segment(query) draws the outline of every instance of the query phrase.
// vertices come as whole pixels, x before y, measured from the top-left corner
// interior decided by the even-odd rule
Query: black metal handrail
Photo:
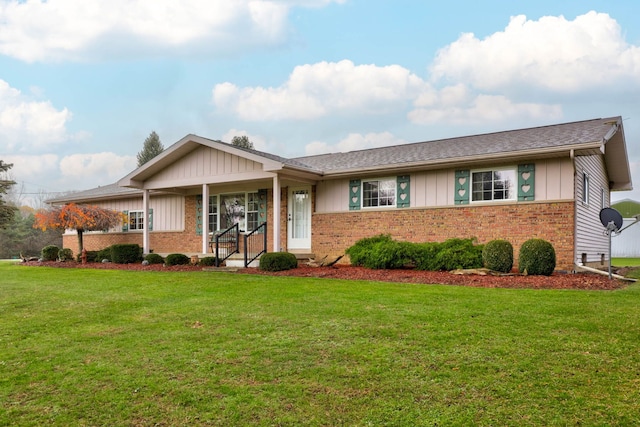
[[[255,229],[249,233],[245,234],[244,239],[244,262],[245,268],[262,254],[267,252],[267,223],[264,222]]]
[[[228,258],[235,253],[239,253],[239,225],[236,224],[231,227],[221,232],[215,234],[213,244],[215,248],[215,262],[217,267]],[[226,249],[224,257],[219,256],[221,247]]]

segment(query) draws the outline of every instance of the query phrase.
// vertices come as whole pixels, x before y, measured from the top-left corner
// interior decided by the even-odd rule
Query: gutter
[[[577,271],[578,270],[585,270],[583,271],[599,274],[608,276],[609,274],[608,272],[604,271],[594,268],[585,266],[581,264],[576,264]],[[636,279],[628,278],[620,275],[614,274],[612,274],[612,277],[617,279],[620,280],[632,282],[636,282],[638,280]]]

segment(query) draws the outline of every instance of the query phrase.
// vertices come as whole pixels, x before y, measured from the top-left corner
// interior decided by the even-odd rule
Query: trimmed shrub
[[[410,249],[411,244],[404,242],[399,242],[391,240],[380,241],[372,245],[364,260],[362,265],[367,268],[376,269],[394,269],[401,268],[408,264],[409,262],[411,250]]]
[[[498,240],[493,240],[485,244],[482,254],[484,267],[490,270],[505,273],[511,272],[513,265],[513,247],[511,243],[505,240],[497,239]]]
[[[122,264],[136,263],[142,260],[142,253],[143,249],[137,244],[116,244],[111,246],[111,261],[115,263]]]
[[[424,243],[415,244],[413,258],[416,270],[436,271],[440,269],[440,266],[437,262],[436,257],[442,244],[438,242],[428,242]]]
[[[73,253],[71,249],[67,248],[64,248],[58,251],[58,259],[61,261],[73,261]]]
[[[98,251],[96,257],[96,261],[99,262],[103,262],[106,258],[110,263],[112,259],[111,246],[105,248]]]
[[[98,258],[99,251],[86,251],[87,262],[98,262],[102,260]],[[81,262],[82,261],[81,256],[83,255],[79,254],[75,257],[77,262]]]
[[[548,241],[541,239],[531,239],[524,242],[520,248],[518,264],[520,273],[532,275],[544,275],[548,276],[552,274],[556,265],[556,256],[554,248]]]
[[[181,265],[185,265],[190,264],[191,260],[190,259],[187,255],[179,253],[174,253],[167,255],[167,256],[165,260],[165,265],[168,266]]]
[[[54,245],[48,245],[43,248],[41,252],[41,257],[43,261],[53,261],[57,260],[59,251],[58,247]]]
[[[389,234],[381,234],[372,237],[364,238],[359,240],[352,246],[348,248],[345,252],[350,258],[351,265],[356,266],[363,266],[367,263],[374,246],[375,246],[381,243],[388,243],[393,241]]]
[[[164,263],[164,259],[158,254],[152,253],[145,255],[144,260],[146,261],[150,264],[160,264]]]
[[[292,269],[297,268],[298,264],[297,260],[294,254],[286,252],[272,252],[264,254],[260,257],[259,269],[265,271],[280,271]]]
[[[209,257],[204,257],[199,260],[199,265],[204,266],[215,266],[216,264],[216,257],[207,256]]]
[[[454,238],[447,240],[441,244],[435,258],[435,264],[439,270],[449,271],[459,269],[466,269],[479,268],[483,267],[482,256],[483,245],[474,245],[474,239],[462,239]]]

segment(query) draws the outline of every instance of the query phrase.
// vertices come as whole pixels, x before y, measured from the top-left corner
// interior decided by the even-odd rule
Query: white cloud
[[[454,87],[445,88],[428,100],[421,98],[416,101],[416,108],[407,114],[410,121],[417,124],[434,124],[441,123],[461,125],[472,125],[510,121],[523,118],[541,120],[554,120],[562,118],[562,109],[560,105],[551,104],[547,105],[536,103],[520,103],[512,101],[508,97],[500,95],[475,95],[458,85]]]
[[[83,180],[88,177],[94,177],[99,178],[102,184],[113,182],[121,178],[136,168],[137,160],[135,156],[120,156],[110,152],[102,152],[100,153],[78,154],[69,155],[64,157],[60,160],[60,172],[64,178],[70,178],[74,180]]]
[[[592,89],[594,85],[607,87],[618,85],[621,80],[632,81],[636,86],[640,81],[640,47],[626,44],[619,24],[607,14],[592,11],[570,21],[561,16],[545,16],[536,21],[528,20],[522,15],[513,17],[504,31],[497,32],[481,40],[470,33],[466,33],[453,43],[440,50],[430,69],[433,81],[465,82],[477,89],[484,91],[504,90],[523,85],[527,88],[541,88],[562,93],[569,93]]]
[[[236,53],[240,50],[275,45],[285,40],[289,31],[287,19],[291,7],[321,7],[335,1],[330,0],[318,1],[293,0],[284,2],[256,0],[183,0],[179,2],[172,0],[52,0],[0,0],[0,53],[28,62],[69,60],[82,61],[93,58],[155,55],[161,52],[167,54]]]
[[[253,87],[240,88],[229,82],[216,85],[213,90],[213,101],[218,109],[232,112],[245,120],[257,121],[291,119],[296,120],[310,120],[338,113],[390,114],[394,107],[401,106],[412,100],[417,92],[422,92],[426,86],[425,82],[417,76],[401,66],[393,65],[381,67],[374,65],[354,65],[352,61],[344,60],[339,62],[323,62],[295,67],[288,80],[282,85],[275,88]]]
[[[337,152],[343,152],[388,146],[398,145],[407,143],[407,141],[396,137],[389,132],[383,132],[381,133],[369,133],[364,135],[356,133],[350,134],[336,144],[332,145],[319,141],[315,141],[306,145],[305,150],[306,155],[313,155]]]
[[[40,101],[31,99],[23,94],[18,90],[9,86],[7,82],[0,80],[0,137],[3,141],[6,152],[27,152],[34,149],[39,149],[63,142],[73,137],[67,133],[66,125],[72,118],[71,112],[66,109],[58,110],[48,101]]]

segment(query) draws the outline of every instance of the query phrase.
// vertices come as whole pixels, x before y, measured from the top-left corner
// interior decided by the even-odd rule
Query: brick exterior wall
[[[531,238],[541,238],[551,242],[556,252],[556,270],[573,271],[575,209],[574,202],[557,202],[553,203],[533,202],[513,204],[420,209],[397,209],[385,211],[368,211],[364,210],[341,213],[314,214],[312,221],[313,232],[312,251],[316,257],[341,255],[350,246],[360,239],[383,233],[391,235],[394,239],[413,242],[442,241],[451,238],[477,238],[479,243],[485,243],[494,239],[505,239],[512,243],[514,250],[514,262],[516,266],[519,249],[522,243]]]

